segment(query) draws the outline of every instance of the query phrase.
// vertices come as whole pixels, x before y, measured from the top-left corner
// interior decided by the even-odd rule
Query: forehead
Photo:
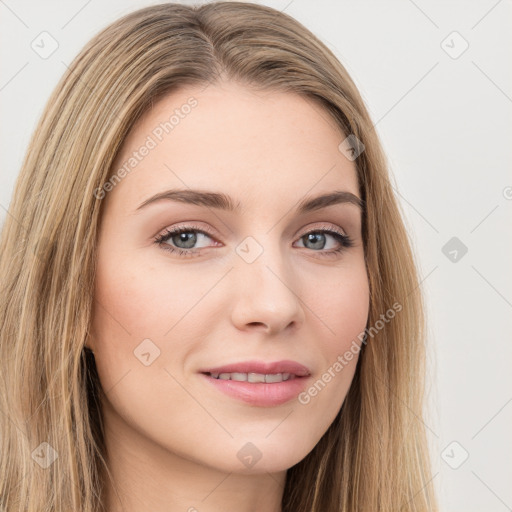
[[[338,149],[345,136],[327,112],[317,103],[294,93],[270,91],[263,92],[252,90],[242,85],[229,82],[207,86],[185,87],[169,94],[161,99],[139,119],[128,135],[114,164],[114,173],[124,168],[123,178],[109,194],[109,200],[113,199],[139,203],[145,198],[167,188],[201,188],[211,190],[221,190],[243,202],[282,201],[284,195],[299,198],[310,193],[343,189],[358,195],[358,184],[355,165]]]

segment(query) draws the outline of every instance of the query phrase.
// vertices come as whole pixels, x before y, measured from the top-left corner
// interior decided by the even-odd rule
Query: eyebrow
[[[155,194],[141,203],[135,211],[135,213],[147,206],[161,200],[168,200],[222,210],[234,213],[241,213],[241,202],[235,203],[231,197],[223,193],[188,189],[180,189],[178,190],[169,190]],[[303,214],[338,204],[352,204],[356,206],[363,212],[365,207],[364,200],[348,191],[334,191],[329,193],[313,197],[307,197],[300,201],[296,209],[297,214]]]

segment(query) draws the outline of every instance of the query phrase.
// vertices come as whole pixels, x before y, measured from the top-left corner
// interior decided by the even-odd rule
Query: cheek
[[[193,315],[194,307],[211,286],[210,280],[190,279],[190,275],[169,266],[156,268],[146,257],[137,258],[136,254],[129,259],[105,246],[102,257],[98,260],[92,320],[92,343],[98,370],[103,387],[107,389],[114,385],[126,373],[145,368],[144,363],[151,361],[151,368],[163,368],[169,366],[169,362],[179,360],[188,348],[186,336],[180,344],[174,344],[171,350],[165,350],[170,338],[177,336],[181,339],[180,330],[187,325],[188,315]]]
[[[191,279],[190,274],[170,266],[157,268],[141,258],[125,259],[109,258],[108,261],[100,261],[97,269],[94,312],[94,330],[98,338],[114,343],[117,338],[130,339],[133,344],[139,339],[154,336],[158,338],[164,337],[187,313],[208,289],[208,283],[197,279]]]
[[[348,266],[337,274],[328,276],[317,281],[317,286],[309,291],[310,298],[309,302],[313,305],[312,309],[325,328],[322,335],[324,353],[331,361],[336,358],[340,351],[344,352],[354,339],[365,329],[369,312],[369,284],[364,262],[358,262],[356,264]]]
[[[340,279],[318,287],[315,296],[315,312],[321,320],[323,336],[318,338],[318,348],[322,355],[323,364],[318,374],[311,384],[298,398],[299,407],[305,408],[312,417],[317,417],[319,422],[316,426],[319,430],[327,429],[338,413],[352,382],[360,352],[361,343],[367,323],[369,311],[369,286],[365,266],[359,265],[340,275]]]
[[[195,338],[189,334],[198,330],[198,322],[194,322],[194,307],[211,287],[210,278],[204,280],[190,279],[190,274],[167,267],[156,269],[152,263],[140,259],[124,260],[111,252],[109,258],[98,261],[92,321],[92,334],[96,365],[101,384],[107,398],[104,405],[110,412],[108,421],[111,427],[119,427],[119,419],[144,433],[148,437],[161,441],[168,439],[170,431],[193,432],[192,424],[196,425],[195,416],[201,413],[194,409],[194,403],[184,386],[182,375],[177,370],[186,358]],[[169,415],[163,411],[191,411],[190,413]]]
[[[332,349],[337,351],[341,350],[345,350],[346,345],[350,343],[359,333],[365,329],[369,312],[369,288],[365,273],[358,278],[348,279],[334,286],[332,295],[328,304],[325,304],[329,325],[334,332],[333,339]]]

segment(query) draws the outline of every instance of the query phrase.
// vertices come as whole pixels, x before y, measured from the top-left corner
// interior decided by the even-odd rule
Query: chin
[[[289,437],[285,440],[281,441],[277,438],[272,441],[263,437],[259,439],[247,440],[241,441],[237,440],[232,443],[232,447],[222,451],[222,464],[219,466],[219,459],[216,455],[214,466],[218,469],[228,472],[232,472],[242,474],[252,474],[275,473],[285,471],[295,465],[307,456],[307,455],[315,446],[301,447]]]

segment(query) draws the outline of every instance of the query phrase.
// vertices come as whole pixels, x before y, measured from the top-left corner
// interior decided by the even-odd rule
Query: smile
[[[261,383],[276,383],[294,379],[296,378],[296,374],[288,373],[265,374],[257,373],[246,373],[234,372],[232,373],[208,373],[209,376],[216,379],[238,381],[238,382]]]

